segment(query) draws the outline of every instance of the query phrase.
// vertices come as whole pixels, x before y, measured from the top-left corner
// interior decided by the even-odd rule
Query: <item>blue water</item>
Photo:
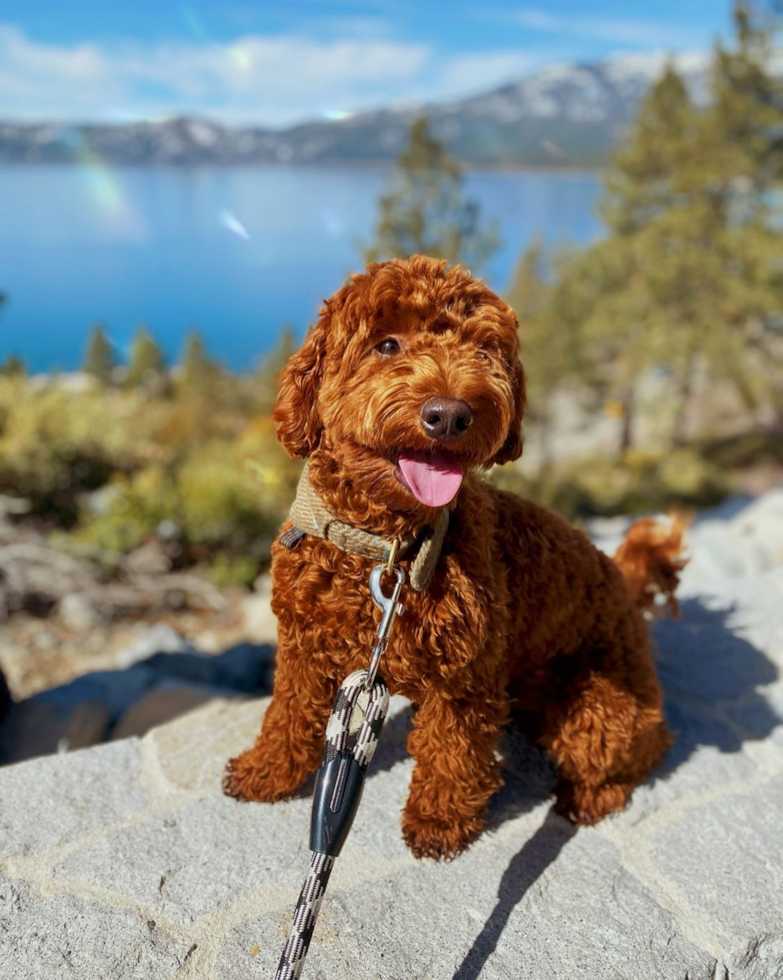
[[[136,325],[146,323],[171,359],[177,358],[186,330],[197,325],[213,355],[235,370],[249,369],[276,341],[281,325],[292,324],[301,336],[321,301],[341,285],[347,273],[360,267],[359,244],[371,237],[378,195],[384,185],[384,172],[364,169],[228,168],[171,169],[9,166],[0,168],[0,289],[9,299],[0,310],[0,360],[15,352],[35,371],[76,368],[82,361],[86,337],[93,323],[103,322],[119,351],[126,352]],[[540,234],[550,243],[584,243],[601,232],[595,209],[600,185],[593,174],[473,173],[466,178],[466,193],[480,203],[483,217],[498,220],[503,245],[487,269],[487,279],[497,291],[504,291],[519,255],[534,235]]]

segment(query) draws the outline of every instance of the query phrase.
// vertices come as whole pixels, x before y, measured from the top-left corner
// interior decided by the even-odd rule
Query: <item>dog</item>
[[[624,807],[633,789],[659,765],[671,741],[662,711],[662,694],[651,655],[645,614],[660,595],[675,609],[674,592],[682,566],[682,528],[644,520],[632,526],[614,561],[597,550],[583,533],[543,506],[493,487],[480,472],[521,456],[525,387],[516,315],[503,300],[465,270],[424,256],[369,265],[326,301],[303,345],[284,367],[273,417],[281,443],[292,457],[307,460],[309,488],[339,522],[388,540],[418,540],[448,512],[448,527],[427,588],[403,591],[404,608],[379,669],[391,692],[409,698],[415,711],[407,747],[415,763],[401,825],[404,839],[416,857],[452,858],[480,835],[490,799],[503,782],[497,754],[502,731],[512,718],[543,745],[558,769],[556,805],[574,824],[591,824]],[[279,641],[274,689],[256,744],[228,763],[223,791],[240,800],[275,801],[290,797],[319,765],[325,729],[337,687],[350,672],[367,667],[379,618],[368,593],[372,559],[343,549],[321,535],[301,534],[289,520],[272,548],[273,610],[278,619]],[[297,539],[295,546],[282,543],[288,531]]]

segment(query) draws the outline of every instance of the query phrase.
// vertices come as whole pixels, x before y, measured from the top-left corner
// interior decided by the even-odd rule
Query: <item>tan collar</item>
[[[341,522],[317,494],[309,479],[308,465],[305,464],[299,483],[295,500],[289,513],[289,520],[295,525],[281,537],[281,543],[292,549],[305,534],[328,540],[343,551],[359,555],[379,563],[386,563],[389,559],[393,541]],[[426,590],[439,558],[449,521],[449,508],[443,508],[434,528],[427,528],[423,538],[419,536],[401,540],[397,554],[397,558],[405,558],[414,552],[419,541],[418,552],[412,562],[409,571],[409,583],[416,592]]]

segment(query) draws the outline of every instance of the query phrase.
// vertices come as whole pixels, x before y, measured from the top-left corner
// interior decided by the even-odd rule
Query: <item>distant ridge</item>
[[[470,166],[599,166],[605,163],[610,149],[631,118],[640,99],[662,71],[667,57],[662,54],[617,56],[597,63],[552,65],[485,94],[448,103],[403,107],[360,113],[341,120],[315,121],[283,130],[231,127],[202,119],[182,118],[117,125],[0,124],[0,163],[66,163],[95,160],[96,155],[108,163],[133,165],[350,164],[389,162],[401,151],[411,120],[423,111],[430,117],[434,132],[458,159]],[[699,52],[674,58],[697,102],[706,99],[710,54]]]

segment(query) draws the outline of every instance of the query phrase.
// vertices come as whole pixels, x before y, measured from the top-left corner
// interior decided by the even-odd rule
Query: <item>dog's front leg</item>
[[[337,688],[337,682],[312,663],[293,638],[286,638],[281,630],[272,700],[264,715],[261,732],[254,746],[228,762],[222,787],[227,795],[243,800],[274,802],[291,796],[319,766],[327,722]]]
[[[500,767],[495,755],[507,714],[506,697],[486,698],[475,697],[452,698],[436,691],[428,694],[415,715],[414,726],[408,741],[408,749],[416,762],[402,822],[403,836],[416,857],[452,858],[478,836],[482,828],[489,799],[502,783]]]

